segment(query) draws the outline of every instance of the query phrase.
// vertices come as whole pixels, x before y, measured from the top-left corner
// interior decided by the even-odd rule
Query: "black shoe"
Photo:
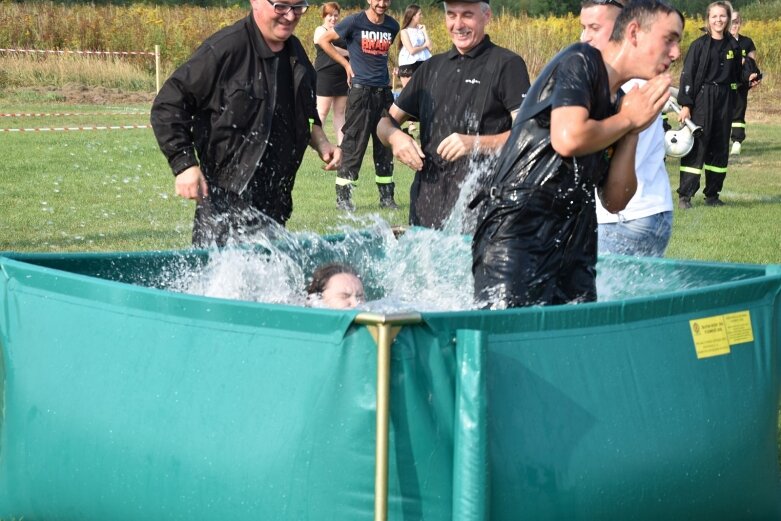
[[[679,197],[678,204],[678,208],[684,210],[691,209],[692,205],[689,197]]]
[[[726,204],[717,196],[715,197],[707,197],[705,198],[705,202],[706,206],[716,207],[723,206]]]
[[[390,209],[395,210],[399,209],[399,207],[394,200],[394,196],[395,184],[391,182],[392,183],[380,184],[378,182],[378,188],[380,195],[380,207],[386,209]]]
[[[356,208],[351,197],[352,185],[346,185],[342,186],[338,185],[336,187],[336,205],[337,209],[344,211],[350,212],[354,212]]]

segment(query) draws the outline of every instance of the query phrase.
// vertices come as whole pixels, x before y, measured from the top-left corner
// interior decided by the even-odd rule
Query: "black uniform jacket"
[[[712,38],[707,33],[693,41],[687,52],[680,80],[680,87],[677,101],[682,106],[694,107],[697,96],[705,80],[704,76],[708,68]],[[727,52],[732,52],[732,58],[728,60],[733,69],[729,77],[733,78],[736,83],[745,81],[742,74],[741,51],[737,41],[731,34],[724,34],[728,41]]]
[[[235,193],[241,193],[245,190],[268,146],[274,146],[269,140],[276,96],[276,82],[277,56],[268,48],[251,15],[209,37],[185,64],[178,68],[165,83],[154,101],[151,114],[151,122],[160,147],[175,174],[199,163],[208,182]],[[289,50],[293,74],[295,113],[295,138],[299,157],[290,159],[293,175],[300,164],[311,134],[311,124],[320,125],[315,96],[316,74],[299,40],[292,35],[285,44]]]

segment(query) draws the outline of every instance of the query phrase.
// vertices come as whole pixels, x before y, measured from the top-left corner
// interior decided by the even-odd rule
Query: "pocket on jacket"
[[[237,129],[247,129],[256,117],[263,100],[263,93],[261,88],[257,88],[252,82],[233,82],[226,87],[224,101],[224,110],[219,118],[220,124],[225,124]]]

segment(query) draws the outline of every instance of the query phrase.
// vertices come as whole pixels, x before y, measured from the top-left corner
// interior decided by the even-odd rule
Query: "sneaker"
[[[732,143],[732,146],[730,151],[730,155],[740,155],[741,151],[741,143],[737,141],[736,141]]]
[[[715,197],[707,197],[705,198],[705,202],[706,206],[716,207],[723,206],[726,204],[717,196]]]
[[[689,197],[679,197],[678,204],[678,208],[684,210],[691,209],[692,205]]]

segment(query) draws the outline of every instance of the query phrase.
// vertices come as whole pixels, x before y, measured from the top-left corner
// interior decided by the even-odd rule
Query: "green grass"
[[[3,151],[0,173],[0,250],[31,251],[128,251],[181,248],[189,245],[194,203],[174,196],[173,178],[150,130],[131,130],[30,133],[0,133],[0,147]],[[688,211],[675,211],[674,230],[667,256],[673,258],[755,263],[781,263],[781,175],[781,125],[773,123],[750,124],[742,155],[732,159],[723,194],[727,207],[713,208],[703,206],[701,192],[695,199],[695,207]],[[310,149],[296,180],[293,216],[287,226],[292,230],[311,230],[321,233],[333,232],[344,225],[356,226],[356,222],[335,209],[334,173],[322,171],[319,159]],[[395,212],[380,209],[368,153],[355,195],[359,217],[376,213],[395,225],[406,224],[409,205],[408,196],[413,172],[403,165],[396,166],[397,200],[402,209]],[[147,116],[130,114],[39,118],[0,118],[0,128],[104,124],[146,124]],[[73,106],[38,99],[36,104],[0,96],[0,113],[35,112],[104,112],[122,110],[148,110],[148,106]],[[671,186],[678,187],[677,162],[670,162]]]
[[[31,251],[127,251],[181,248],[189,246],[194,203],[174,196],[174,180],[150,129],[102,131],[0,133],[0,147],[4,152],[0,165],[0,250]],[[335,208],[334,172],[323,172],[319,158],[309,149],[304,164],[299,172],[294,193],[294,214],[288,226],[291,230],[312,230],[322,233],[333,232],[343,225],[356,225]],[[408,195],[413,172],[401,164],[396,169],[398,211],[380,210],[377,190],[368,157],[355,194],[360,215],[377,213],[393,224],[405,224],[408,212]],[[96,116],[1,118],[0,127],[7,128],[107,124],[145,124],[145,115]],[[68,106],[40,104],[0,105],[1,113],[46,112],[105,112],[123,107]]]
[[[693,200],[694,208],[685,211],[675,210],[673,234],[667,256],[677,258],[767,264],[781,262],[781,177],[777,174],[781,169],[781,124],[749,124],[746,140],[740,156],[731,156],[728,172],[721,197],[727,204],[723,207],[714,208],[705,206],[701,189]],[[673,189],[678,187],[678,161],[667,164]]]

